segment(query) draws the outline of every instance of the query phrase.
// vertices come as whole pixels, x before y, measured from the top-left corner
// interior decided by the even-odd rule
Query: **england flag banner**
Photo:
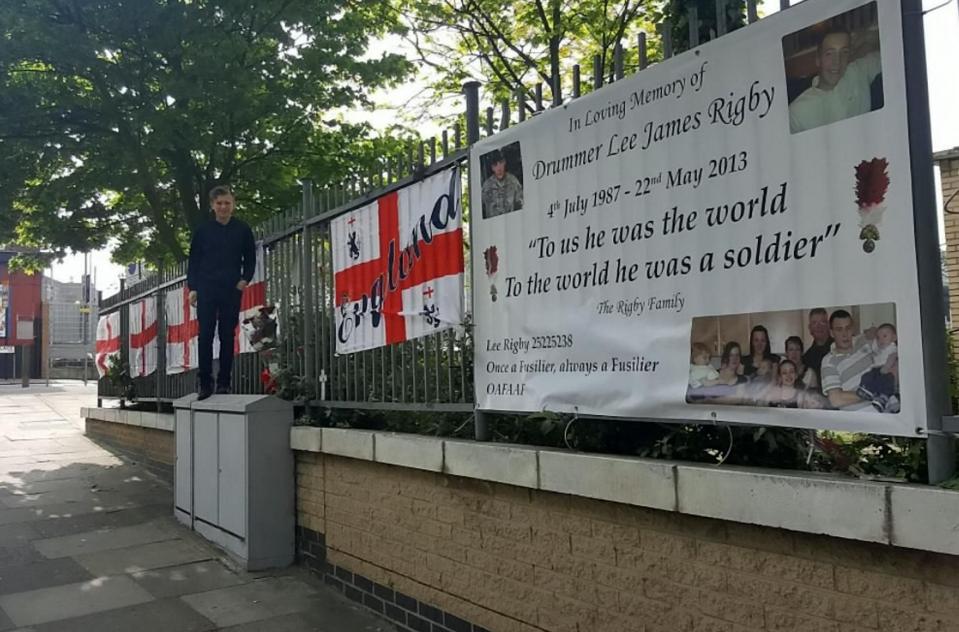
[[[130,361],[130,376],[134,378],[139,377],[144,377],[153,373],[157,366],[157,304],[156,297],[150,297],[131,304],[129,310],[129,339]]]
[[[168,292],[165,299],[165,311],[167,327],[166,344],[166,374],[179,374],[198,367],[198,342],[199,326],[196,307],[190,305],[189,298],[189,288],[184,287]],[[217,345],[213,345],[215,353]]]
[[[120,313],[118,311],[103,315],[98,320],[96,336],[95,353],[95,363],[98,373],[101,378],[105,376],[108,370],[110,359],[120,355]]]
[[[368,205],[342,215],[331,222],[333,256],[337,353],[350,353],[406,341],[462,324],[464,269],[460,172],[455,166],[417,183],[385,195]]]
[[[244,321],[257,315],[262,307],[266,306],[266,289],[264,251],[262,243],[258,243],[257,247],[255,271],[250,283],[244,290],[241,299],[238,328],[236,332],[234,350],[236,354],[246,353],[256,351],[243,327]]]
[[[167,351],[167,374],[177,374],[198,368],[198,347],[199,325],[196,307],[189,305],[189,288],[185,287],[166,293]],[[261,243],[257,245],[257,259],[253,278],[242,294],[237,328],[234,337],[234,354],[240,354],[256,351],[242,327],[242,323],[245,319],[254,316],[266,303],[266,290],[264,249]],[[219,355],[218,331],[214,333],[213,358],[217,359]]]

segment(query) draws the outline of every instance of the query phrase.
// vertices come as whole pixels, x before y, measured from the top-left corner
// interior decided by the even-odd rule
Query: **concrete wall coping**
[[[851,479],[830,475],[766,469],[708,465],[573,452],[561,450],[392,433],[333,428],[295,427],[290,434],[292,450],[329,454],[548,491],[697,516],[949,554],[959,556],[959,493],[932,487]]]
[[[169,432],[173,432],[175,427],[174,417],[173,413],[161,413],[146,411],[135,411],[117,408],[92,408],[82,407],[81,412],[81,418],[155,429]]]

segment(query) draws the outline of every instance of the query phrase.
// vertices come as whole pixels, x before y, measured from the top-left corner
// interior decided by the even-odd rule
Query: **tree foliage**
[[[584,63],[583,76],[585,80],[592,72],[592,57],[599,54],[603,76],[611,73],[614,48],[619,41],[630,51],[627,64],[635,66],[637,62],[636,42],[639,31],[651,32],[650,16],[655,0],[415,0],[407,3],[408,37],[421,62],[432,70],[436,78],[432,86],[432,95],[457,94],[463,82],[472,79],[482,80],[487,94],[499,99],[511,98],[521,86],[528,90],[536,83],[546,84],[548,95],[553,75],[563,76],[568,91],[571,66]]]
[[[228,182],[237,187],[242,215],[253,222],[293,204],[298,198],[297,178],[313,177],[323,184],[362,169],[382,151],[366,128],[329,121],[329,111],[363,102],[370,90],[393,83],[408,73],[411,65],[398,54],[367,55],[369,41],[397,28],[395,8],[381,0],[4,0],[0,20],[0,243],[14,240],[60,253],[98,248],[115,239],[119,262],[142,258],[158,264],[182,258],[189,230],[207,217],[205,194],[213,185]]]

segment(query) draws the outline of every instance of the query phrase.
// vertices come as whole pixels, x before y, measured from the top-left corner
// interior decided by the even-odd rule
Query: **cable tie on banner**
[[[729,444],[728,448],[726,452],[721,459],[716,465],[716,467],[722,466],[728,458],[733,450],[734,438],[730,424],[725,424],[729,435]]]
[[[579,419],[578,412],[578,406],[574,406],[574,415],[570,420],[565,427],[563,436],[566,447],[571,450],[574,449],[570,444],[568,438],[568,434],[569,430],[573,423]]]

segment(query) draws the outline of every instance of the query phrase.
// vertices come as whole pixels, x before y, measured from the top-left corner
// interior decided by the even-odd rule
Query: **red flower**
[[[888,161],[884,158],[875,158],[870,161],[863,161],[855,168],[856,174],[856,199],[859,207],[863,207],[878,204],[884,200],[890,181],[887,173]]]
[[[260,380],[263,386],[265,393],[270,394],[274,394],[276,391],[276,387],[275,382],[272,376],[267,368],[264,368],[261,372],[260,376]]]
[[[491,276],[497,273],[498,267],[498,255],[496,246],[491,246],[484,251],[484,255],[487,275]]]

